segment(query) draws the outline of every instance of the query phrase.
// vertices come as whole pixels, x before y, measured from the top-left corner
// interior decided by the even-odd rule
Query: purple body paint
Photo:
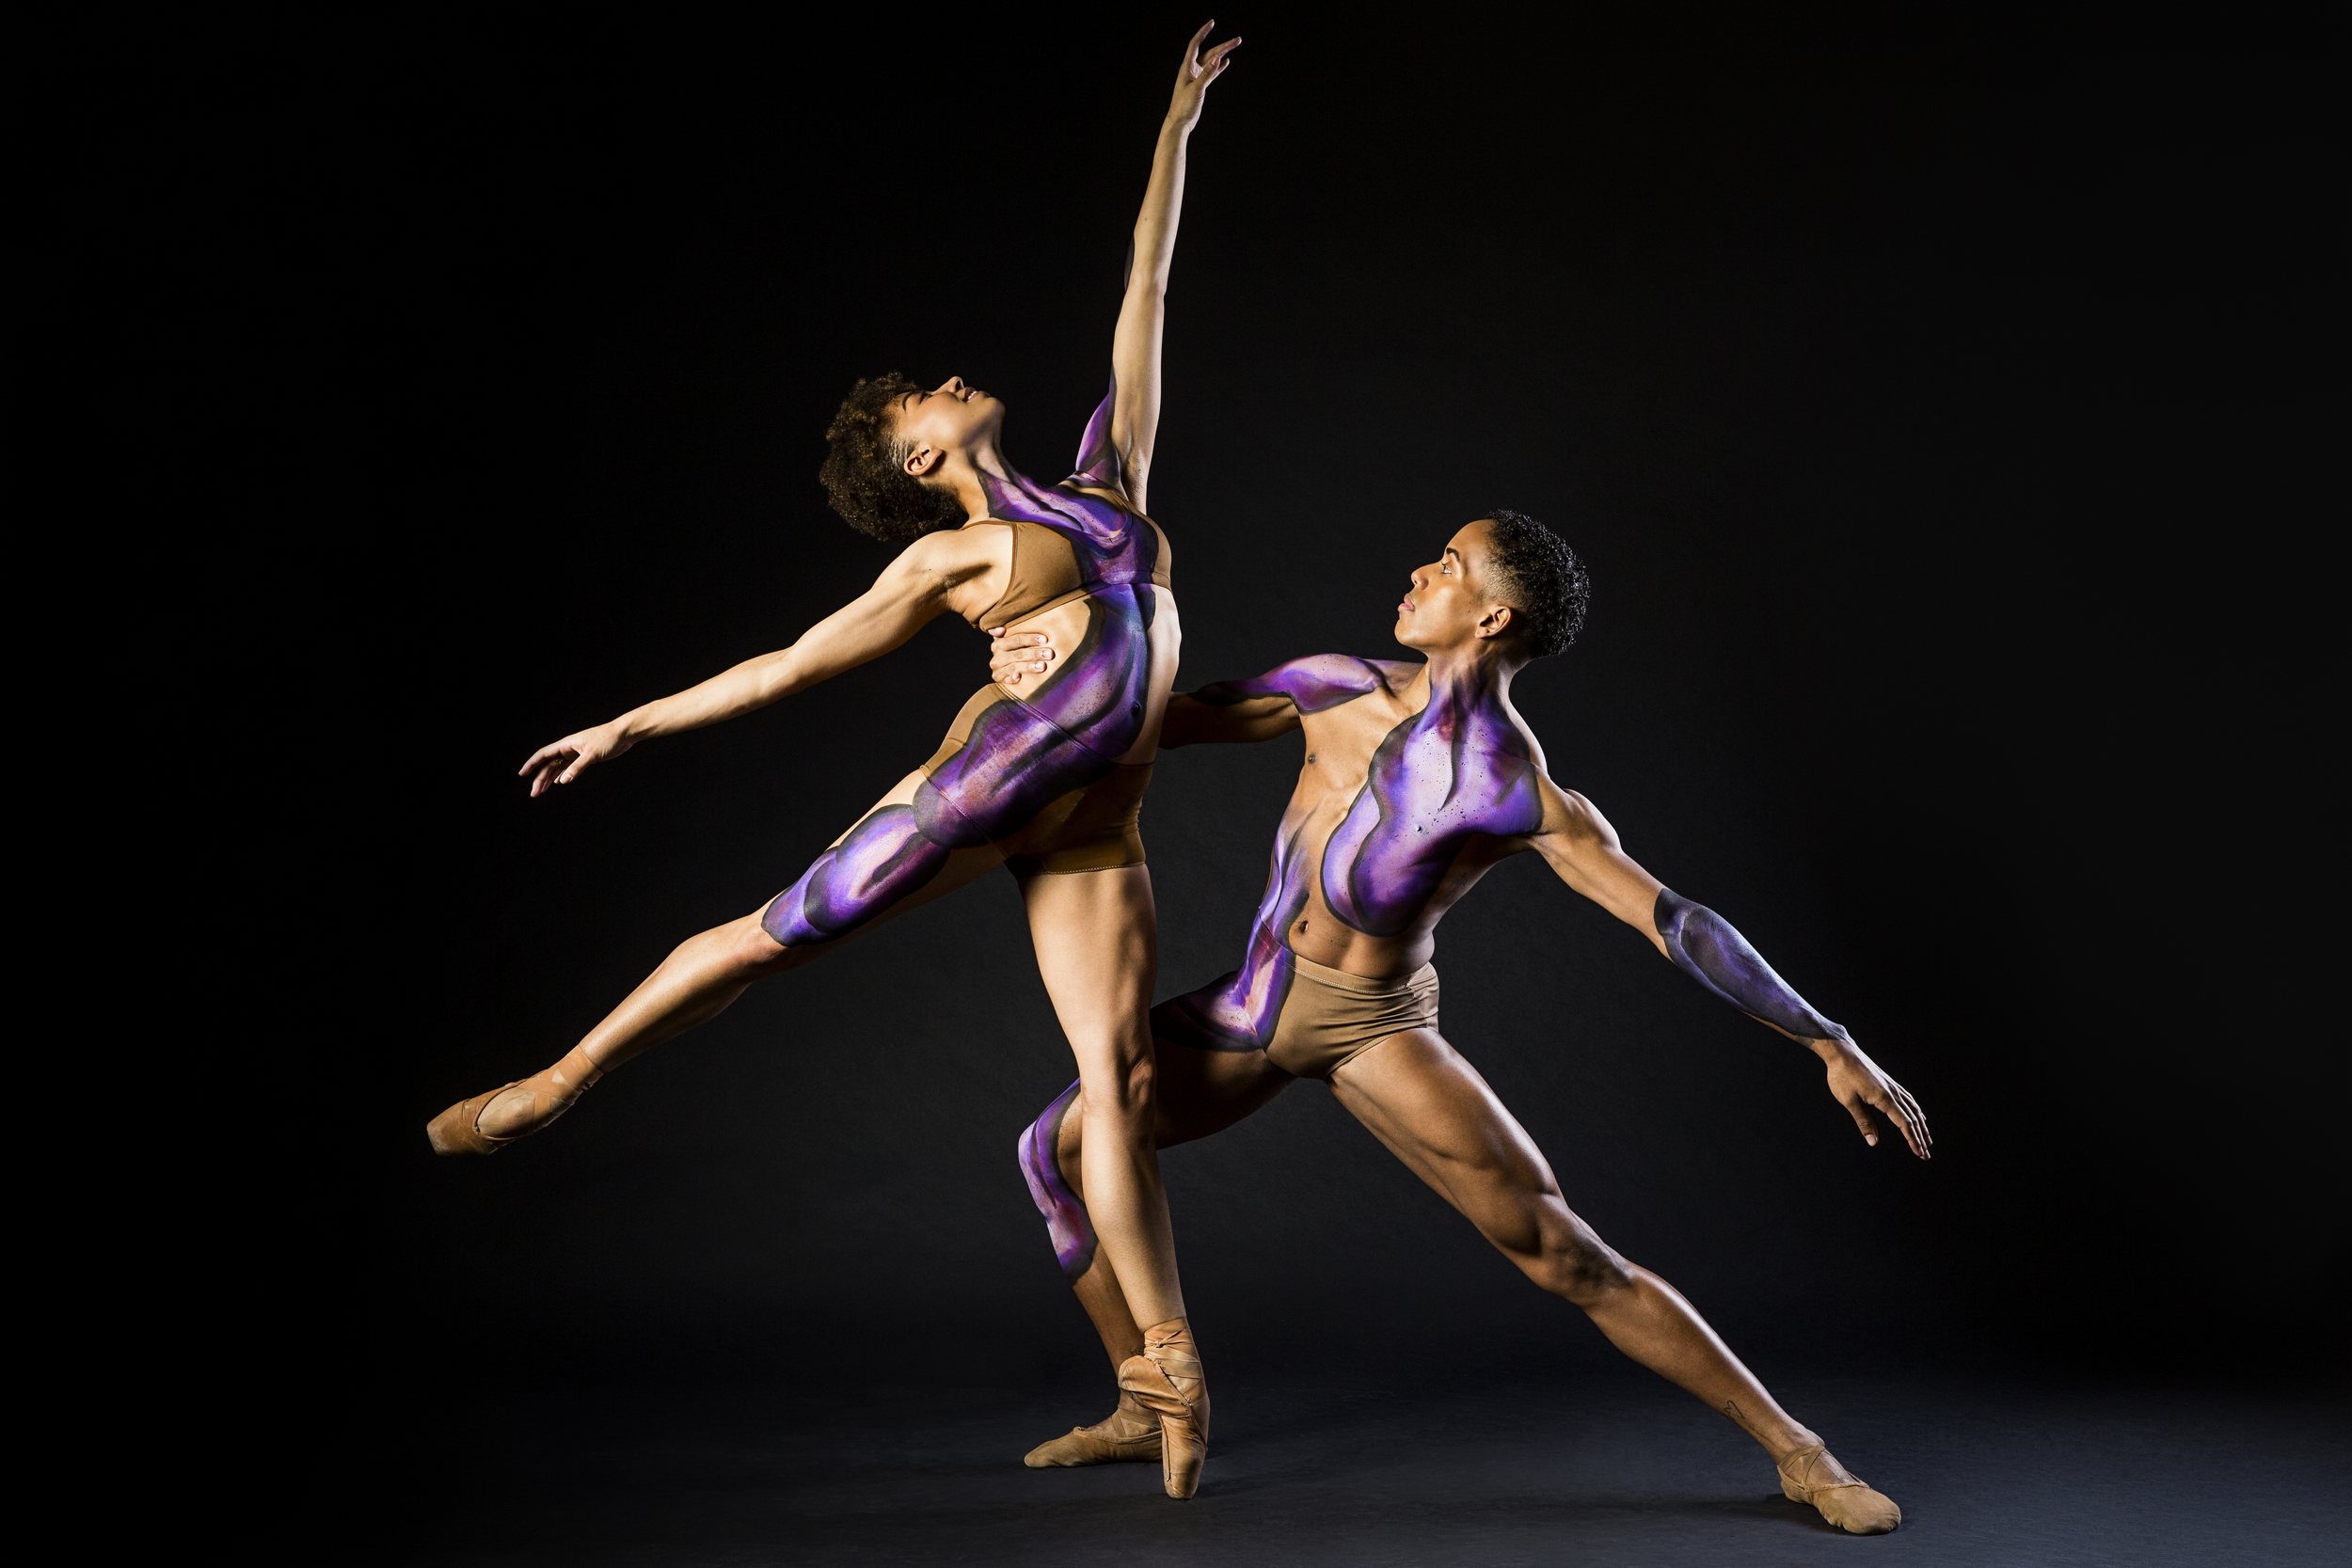
[[[1158,534],[1150,525],[1109,501],[1079,492],[1077,485],[1117,488],[1121,464],[1108,436],[1116,383],[1087,426],[1074,473],[1057,486],[1040,486],[1016,472],[981,476],[993,516],[1049,527],[1071,543],[1088,597],[1089,626],[1077,649],[1025,698],[1003,697],[975,719],[969,740],[918,786],[913,803],[875,809],[771,905],[761,922],[768,934],[786,945],[811,945],[843,937],[933,879],[953,849],[982,846],[1021,830],[1051,800],[1106,777],[1141,736],[1151,669],[1150,629],[1158,605],[1151,578],[1158,555]]]
[[[1271,1039],[1295,970],[1285,934],[1310,902],[1311,878],[1319,877],[1325,903],[1342,923],[1369,935],[1390,937],[1408,931],[1468,841],[1476,836],[1516,836],[1534,832],[1542,820],[1537,770],[1528,743],[1495,692],[1472,681],[1433,682],[1428,707],[1391,729],[1375,752],[1361,791],[1316,857],[1304,842],[1308,823],[1286,816],[1277,841],[1270,876],[1241,969],[1154,1010],[1154,1024],[1168,1037],[1203,1050],[1259,1051]],[[1322,656],[1288,663],[1255,680],[1217,684],[1194,695],[1218,706],[1277,693],[1289,696],[1304,714],[1324,711],[1381,687],[1383,670],[1401,676],[1411,664]]]
[[[1804,1039],[1851,1039],[1845,1028],[1821,1017],[1779,976],[1735,927],[1710,910],[1661,888],[1654,907],[1653,920],[1673,961],[1715,995],[1750,1015]]]
[[[1098,1244],[1085,1205],[1066,1184],[1058,1169],[1057,1151],[1060,1126],[1082,1085],[1073,1082],[1021,1135],[1017,1145],[1019,1163],[1034,1202],[1047,1222],[1051,1239],[1063,1273],[1073,1284],[1088,1271]]]

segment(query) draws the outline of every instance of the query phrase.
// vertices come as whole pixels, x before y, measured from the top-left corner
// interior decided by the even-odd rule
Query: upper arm
[[[947,608],[946,595],[957,586],[988,567],[988,560],[954,535],[934,534],[916,541],[890,563],[866,592],[816,624],[791,647],[794,684],[803,686],[826,679],[895,650]]]
[[[1109,415],[1106,435],[1120,460],[1123,491],[1136,510],[1147,511],[1144,494],[1156,436],[1162,388],[1161,363],[1165,311],[1164,290],[1149,278],[1131,276],[1114,335],[1111,392],[1106,400]]]
[[[1172,694],[1166,709],[1159,745],[1164,751],[1200,743],[1246,743],[1271,739],[1301,730],[1302,722],[1297,707],[1287,696],[1277,694],[1225,704],[1207,703],[1191,694]]]
[[[1661,883],[1625,852],[1613,828],[1589,800],[1543,777],[1540,785],[1543,803],[1543,820],[1529,841],[1565,883],[1638,930],[1664,952],[1653,917]]]

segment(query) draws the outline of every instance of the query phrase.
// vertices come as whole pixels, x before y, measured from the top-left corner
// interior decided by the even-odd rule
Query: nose
[[[939,394],[953,395],[961,393],[965,385],[959,376],[951,376],[937,388]]]
[[[1429,568],[1425,567],[1414,569],[1409,576],[1409,581],[1414,591],[1421,591],[1426,587],[1425,577]]]

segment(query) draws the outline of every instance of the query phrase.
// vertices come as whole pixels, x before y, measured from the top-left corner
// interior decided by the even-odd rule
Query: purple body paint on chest
[[[1473,835],[1514,836],[1534,831],[1542,818],[1536,768],[1525,739],[1497,698],[1479,688],[1435,685],[1429,706],[1391,730],[1375,752],[1364,784],[1318,858],[1326,905],[1350,927],[1376,936],[1401,935],[1418,920],[1449,867]],[[1295,969],[1285,933],[1307,907],[1317,866],[1305,841],[1308,813],[1295,810],[1282,825],[1243,967],[1209,986],[1163,1005],[1152,1016],[1163,1034],[1202,1050],[1260,1051],[1271,1039]],[[1202,688],[1196,699],[1221,706],[1273,694],[1288,695],[1304,715],[1326,711],[1383,686],[1382,667],[1342,656],[1319,656],[1282,666],[1262,677]]]
[[[1467,840],[1475,835],[1511,837],[1534,832],[1542,819],[1537,769],[1525,737],[1493,691],[1469,683],[1433,682],[1431,700],[1424,711],[1390,733],[1375,754],[1364,785],[1322,856],[1322,890],[1327,906],[1350,927],[1379,938],[1401,935],[1416,921]]]
[[[1151,579],[1159,549],[1157,531],[1132,513],[1071,486],[1118,484],[1120,461],[1107,437],[1116,383],[1082,438],[1078,468],[1061,486],[1040,486],[1018,473],[981,476],[993,516],[1048,527],[1070,542],[1088,599],[1089,626],[1080,644],[1026,700],[1005,696],[977,716],[966,742],[918,785],[913,803],[876,809],[769,907],[762,928],[787,945],[811,945],[843,937],[931,880],[952,851],[994,842],[1027,825],[1051,800],[1106,777],[1143,733],[1151,672],[1150,630],[1158,606]]]

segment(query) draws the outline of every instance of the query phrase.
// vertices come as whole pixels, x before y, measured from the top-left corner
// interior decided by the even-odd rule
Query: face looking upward
[[[1426,653],[1470,648],[1483,641],[1501,638],[1518,613],[1492,595],[1481,579],[1491,555],[1491,522],[1483,519],[1465,526],[1449,542],[1438,560],[1412,572],[1410,592],[1399,605],[1394,636],[1401,644]]]
[[[1005,404],[953,376],[930,392],[910,392],[898,401],[895,432],[908,449],[902,467],[909,475],[920,479],[933,475],[954,451],[971,452],[977,446],[993,443],[1001,425]]]

